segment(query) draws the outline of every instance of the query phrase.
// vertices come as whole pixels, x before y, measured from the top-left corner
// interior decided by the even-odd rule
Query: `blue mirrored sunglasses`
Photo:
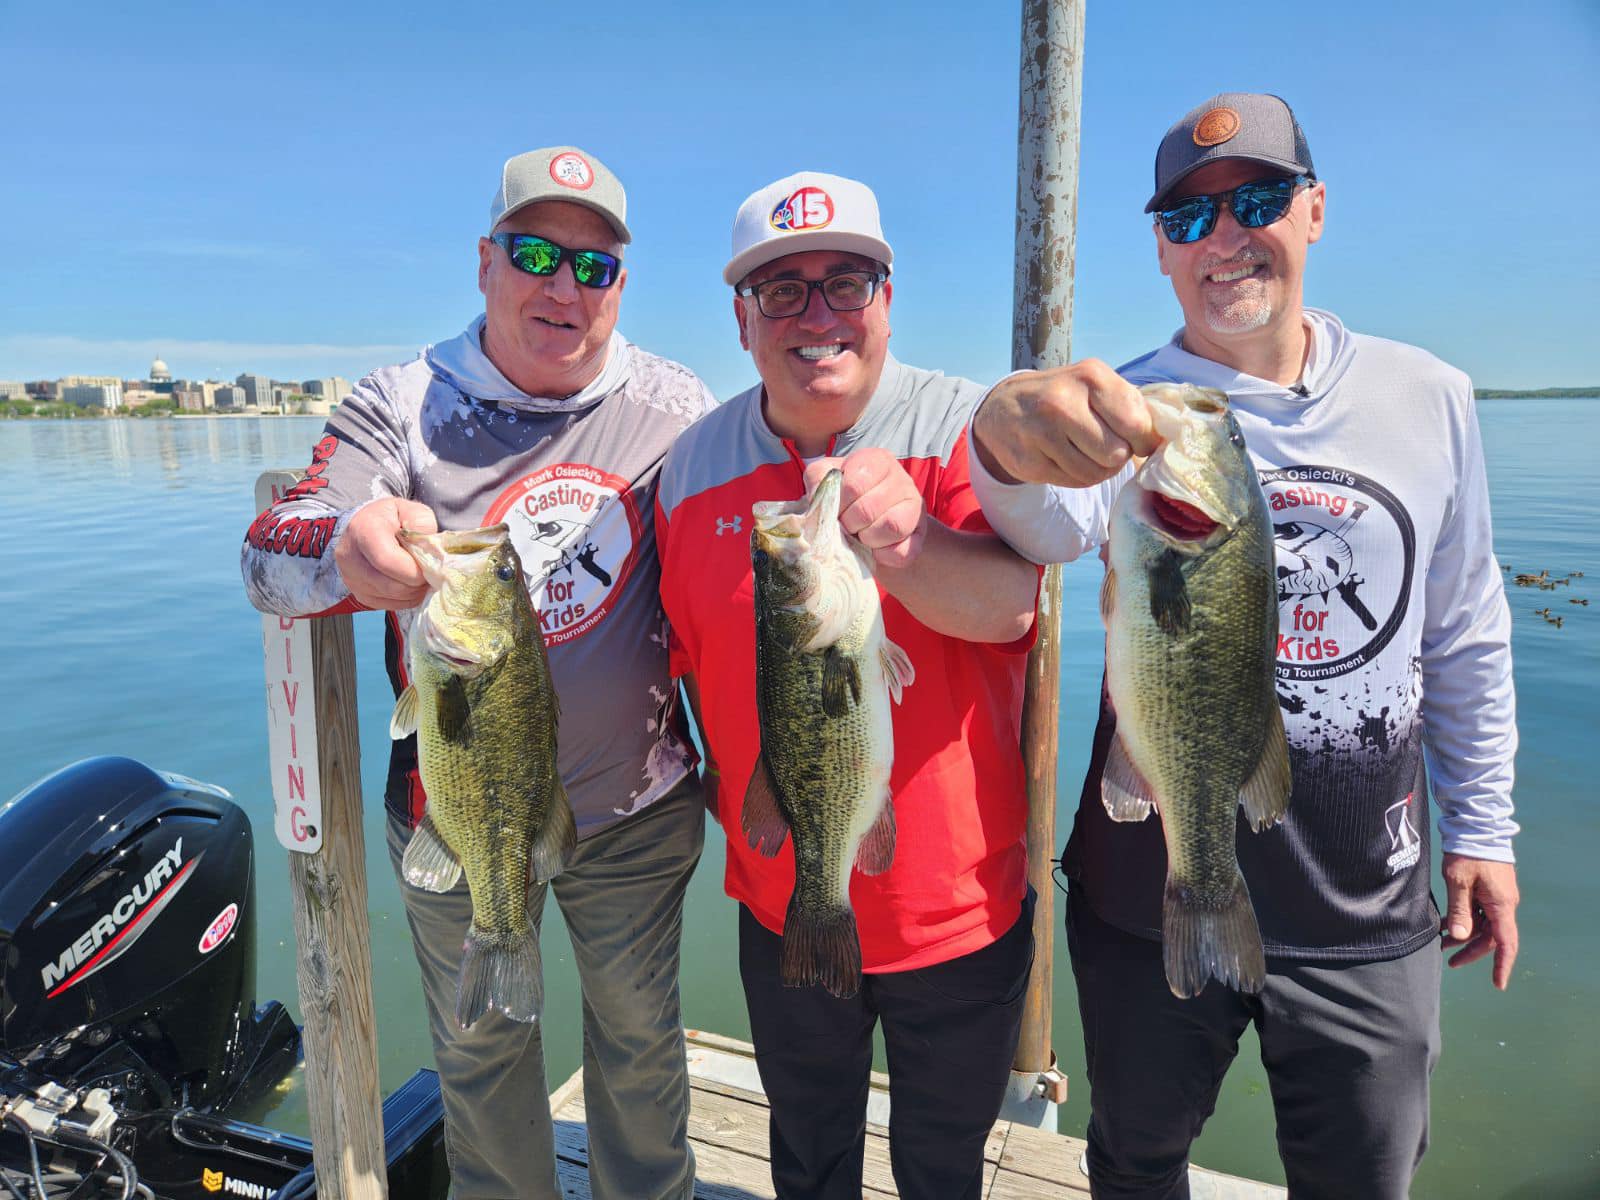
[[[572,250],[541,237],[529,234],[497,233],[489,239],[504,248],[513,265],[524,272],[539,276],[549,276],[555,273],[564,259],[569,259],[575,281],[586,287],[602,289],[610,286],[617,277],[621,261],[616,256],[597,250]]]
[[[1241,227],[1253,229],[1268,226],[1283,218],[1289,209],[1296,191],[1315,182],[1314,177],[1300,174],[1290,177],[1276,177],[1242,184],[1232,190],[1214,194],[1186,197],[1172,207],[1156,211],[1155,218],[1169,242],[1176,244],[1189,244],[1209,236],[1214,229],[1220,212],[1225,204]]]

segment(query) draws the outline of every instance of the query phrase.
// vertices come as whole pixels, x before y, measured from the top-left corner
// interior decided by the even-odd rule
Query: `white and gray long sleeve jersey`
[[[429,505],[443,530],[508,523],[541,623],[561,708],[557,761],[583,838],[651,804],[684,777],[696,759],[674,716],[653,517],[656,486],[666,451],[679,433],[714,404],[704,384],[685,367],[642,351],[614,332],[600,377],[576,395],[558,401],[528,396],[503,376],[481,349],[481,315],[462,335],[428,348],[411,362],[371,372],[340,403],[315,449],[308,477],[253,522],[242,549],[242,570],[249,600],[263,611],[296,617],[358,607],[338,575],[333,553],[355,509],[381,497],[404,497]],[[416,771],[415,737],[394,744],[385,796],[388,810],[412,825],[426,800]],[[397,694],[409,677],[405,645],[414,610],[391,614],[386,624],[386,663]]]
[[[1303,958],[1378,959],[1406,953],[1438,935],[1438,915],[1430,893],[1429,786],[1437,804],[1444,851],[1511,862],[1513,759],[1517,743],[1508,610],[1493,548],[1484,459],[1468,377],[1416,347],[1350,332],[1330,313],[1307,309],[1312,347],[1298,393],[1184,351],[1180,337],[1120,369],[1130,382],[1183,381],[1226,391],[1254,461],[1275,522],[1279,603],[1278,690],[1291,750],[1294,790],[1286,823],[1257,835],[1241,822],[1238,849],[1269,953]],[[1100,916],[1126,929],[1159,937],[1164,851],[1156,822],[1122,826],[1108,820],[1099,799],[1099,774],[1114,728],[1114,714],[1103,711],[1065,865]],[[973,455],[973,484],[991,526],[1020,552],[1039,562],[1070,560],[1105,541],[1110,505],[1132,468],[1097,488],[1079,490],[997,482]]]

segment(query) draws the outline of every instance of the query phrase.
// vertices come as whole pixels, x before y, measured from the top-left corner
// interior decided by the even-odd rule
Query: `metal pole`
[[[309,619],[263,618],[276,833],[288,850],[310,1127],[319,1200],[385,1200],[387,1179],[371,968],[352,620],[346,615]],[[257,478],[256,511],[264,510],[298,479],[297,472],[269,471]]]
[[[1033,369],[1064,365],[1070,358],[1075,256],[1084,0],[1024,0],[1022,12],[1012,369]],[[1066,1099],[1066,1081],[1056,1070],[1051,1041],[1054,926],[1052,859],[1056,845],[1055,820],[1059,678],[1060,567],[1048,568],[1039,598],[1037,640],[1028,662],[1021,739],[1029,794],[1029,879],[1039,898],[1034,920],[1035,958],[1005,1115],[1042,1127],[1055,1128],[1055,1106]]]

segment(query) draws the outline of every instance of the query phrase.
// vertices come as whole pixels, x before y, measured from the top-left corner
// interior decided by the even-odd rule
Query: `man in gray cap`
[[[621,260],[628,241],[623,187],[597,158],[573,146],[521,153],[504,164],[478,251],[477,279],[487,304],[463,334],[365,377],[341,403],[315,448],[306,478],[250,526],[242,568],[252,604],[291,617],[387,608],[385,659],[397,694],[406,683],[410,618],[427,591],[417,564],[397,543],[396,533],[507,524],[527,575],[560,701],[559,764],[581,839],[564,872],[530,896],[536,925],[549,887],[565,917],[582,989],[584,1081],[592,1195],[613,1200],[689,1200],[695,1164],[687,1143],[688,1090],[678,988],[682,904],[702,843],[704,810],[694,779],[695,756],[673,706],[652,513],[663,455],[678,433],[713,404],[705,386],[685,368],[632,345],[615,329],[627,272]],[[464,882],[441,896],[410,885],[400,884],[419,962],[445,1106],[454,1197],[559,1197],[540,1028],[492,1011],[463,1030],[454,1016],[456,983],[472,906]],[[413,737],[393,745],[386,793],[390,853],[396,867],[425,806]]]
[[[1242,825],[1236,847],[1265,945],[1267,976],[1259,994],[1240,994],[1213,980],[1193,999],[1169,992],[1160,945],[1166,858],[1159,822],[1116,823],[1101,803],[1101,779],[1116,736],[1116,714],[1103,702],[1091,765],[1063,863],[1071,881],[1067,922],[1091,1083],[1088,1165],[1096,1197],[1187,1197],[1187,1150],[1210,1114],[1245,1027],[1255,1023],[1276,1109],[1279,1150],[1294,1197],[1405,1197],[1427,1143],[1429,1078],[1439,1051],[1440,932],[1458,967],[1494,952],[1494,986],[1507,986],[1517,951],[1512,764],[1516,741],[1507,609],[1492,546],[1483,459],[1469,379],[1420,349],[1348,331],[1333,314],[1302,305],[1304,262],[1325,227],[1325,196],[1298,120],[1278,96],[1226,93],[1199,105],[1168,130],[1157,152],[1152,211],[1159,268],[1171,279],[1185,322],[1169,343],[1113,372],[1099,361],[1015,376],[995,387],[973,419],[973,486],[994,529],[1035,561],[1067,561],[1105,541],[1110,502],[1159,441],[1135,383],[1188,382],[1227,392],[1276,525],[1279,619],[1276,686],[1290,749],[1293,790],[1285,822],[1259,834]],[[1430,893],[1430,796],[1438,804],[1447,904],[1443,921]]]

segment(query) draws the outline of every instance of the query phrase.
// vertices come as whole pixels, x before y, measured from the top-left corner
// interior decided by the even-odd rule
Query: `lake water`
[[[237,550],[252,513],[253,480],[264,466],[302,466],[322,422],[303,418],[217,418],[181,420],[0,421],[0,638],[8,697],[0,762],[0,801],[62,764],[111,752],[226,786],[251,816],[257,833],[261,997],[297,1005],[285,855],[272,838],[259,616],[243,600]],[[1522,953],[1508,994],[1493,991],[1485,962],[1445,976],[1443,1057],[1434,1081],[1433,1142],[1414,1191],[1419,1198],[1600,1196],[1600,1041],[1593,1032],[1600,992],[1593,926],[1600,831],[1592,748],[1600,734],[1595,682],[1600,670],[1599,402],[1511,400],[1481,404],[1500,561],[1519,572],[1586,575],[1552,592],[1510,587],[1522,741],[1518,770]],[[382,669],[380,617],[356,618],[373,948],[383,1089],[389,1090],[431,1059],[407,931],[380,833],[390,694]],[[721,839],[713,828],[687,904],[683,1002],[688,1024],[741,1038],[749,1032],[733,964],[735,909],[721,893]],[[1059,830],[1069,829],[1088,748],[1099,681],[1101,640],[1095,605],[1100,566],[1091,562],[1066,570]],[[1194,1159],[1226,1171],[1281,1183],[1265,1077],[1253,1042],[1242,1049]],[[545,928],[546,1050],[553,1084],[579,1066],[580,1022],[575,968],[554,904]],[[1081,1135],[1089,1099],[1057,895],[1055,1047],[1073,1088],[1060,1127]],[[267,1120],[293,1131],[305,1131],[304,1090],[291,1086]],[[1561,628],[1533,612],[1548,606]]]

